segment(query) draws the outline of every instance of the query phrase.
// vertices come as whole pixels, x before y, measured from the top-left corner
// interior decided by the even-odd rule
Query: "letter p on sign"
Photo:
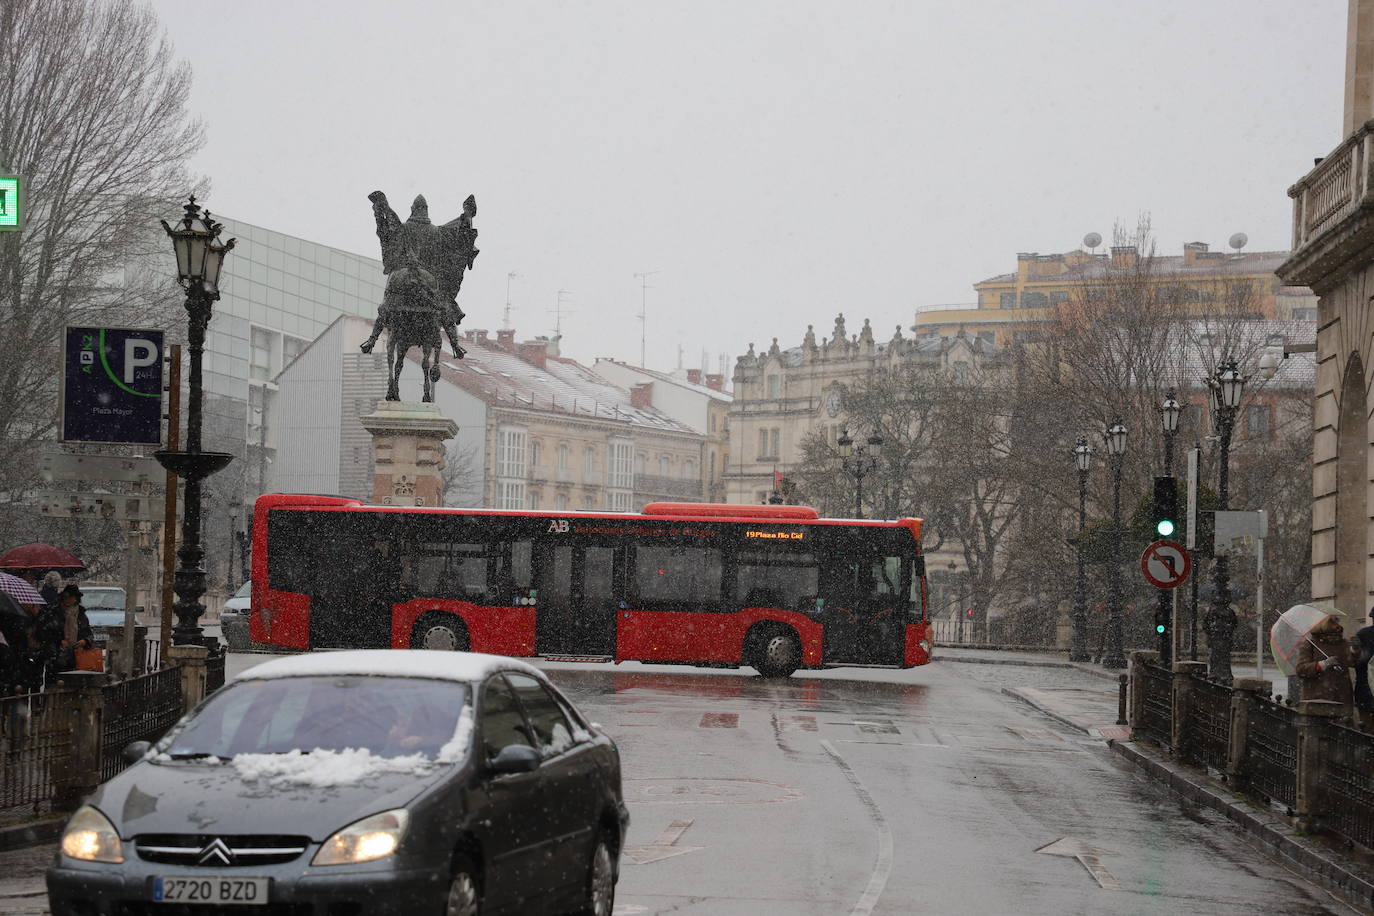
[[[143,339],[130,338],[125,341],[124,366],[124,383],[132,385],[135,381],[136,370],[156,363],[159,358],[157,347],[150,341]]]

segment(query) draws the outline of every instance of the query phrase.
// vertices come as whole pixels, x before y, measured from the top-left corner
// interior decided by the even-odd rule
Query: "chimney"
[[[707,374],[705,377],[705,386],[713,390],[723,391],[723,384],[724,378],[723,374]]]
[[[645,382],[634,385],[630,388],[630,398],[631,406],[635,408],[647,408],[652,407],[652,396],[653,382]]]
[[[515,329],[499,329],[497,332],[497,345],[511,351],[514,347]]]
[[[540,369],[546,369],[548,352],[546,342],[540,341],[526,341],[515,345],[515,351],[520,359]]]
[[[1111,268],[1133,268],[1137,266],[1138,260],[1138,251],[1136,246],[1111,246]]]
[[[686,369],[687,376],[687,380],[689,383],[698,385],[702,384],[702,370],[693,368]]]
[[[480,344],[484,344],[488,342],[488,331],[485,329],[474,329],[472,332],[474,342]]]

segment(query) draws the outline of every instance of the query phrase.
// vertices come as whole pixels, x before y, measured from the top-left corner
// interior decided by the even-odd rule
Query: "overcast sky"
[[[213,182],[208,205],[217,213],[374,257],[379,253],[367,193],[381,188],[403,219],[415,194],[424,193],[436,222],[454,218],[468,193],[477,195],[480,256],[459,297],[470,327],[500,328],[509,272],[513,324],[522,338],[551,332],[559,289],[564,289],[564,353],[587,363],[602,355],[639,362],[641,288],[636,272],[647,272],[647,363],[659,369],[696,365],[772,342],[796,346],[810,323],[822,338],[842,310],[852,335],[870,317],[882,341],[924,304],[973,301],[972,283],[1014,269],[1017,251],[1071,251],[1090,230],[1110,239],[1113,226],[1149,212],[1161,254],[1197,239],[1222,249],[1233,232],[1247,232],[1251,251],[1289,248],[1291,209],[1285,190],[1340,141],[1346,0],[1103,3],[1062,0],[853,2],[721,0],[548,0],[541,2],[250,0],[214,5],[156,0],[154,7],[195,77],[191,109],[208,127],[208,143],[194,165]]]

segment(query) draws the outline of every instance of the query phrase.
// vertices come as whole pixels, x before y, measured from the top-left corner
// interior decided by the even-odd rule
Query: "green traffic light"
[[[1157,624],[1155,628],[1157,633],[1158,634],[1162,634],[1165,632],[1166,628],[1164,624]]]
[[[1172,520],[1166,519],[1162,519],[1157,522],[1156,527],[1157,534],[1162,537],[1169,537],[1175,532],[1176,528],[1175,524]]]

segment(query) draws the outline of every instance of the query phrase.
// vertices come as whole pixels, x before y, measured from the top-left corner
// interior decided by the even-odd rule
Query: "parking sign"
[[[67,327],[63,359],[60,440],[66,442],[161,445],[162,439],[163,332],[159,330],[115,328]]]

